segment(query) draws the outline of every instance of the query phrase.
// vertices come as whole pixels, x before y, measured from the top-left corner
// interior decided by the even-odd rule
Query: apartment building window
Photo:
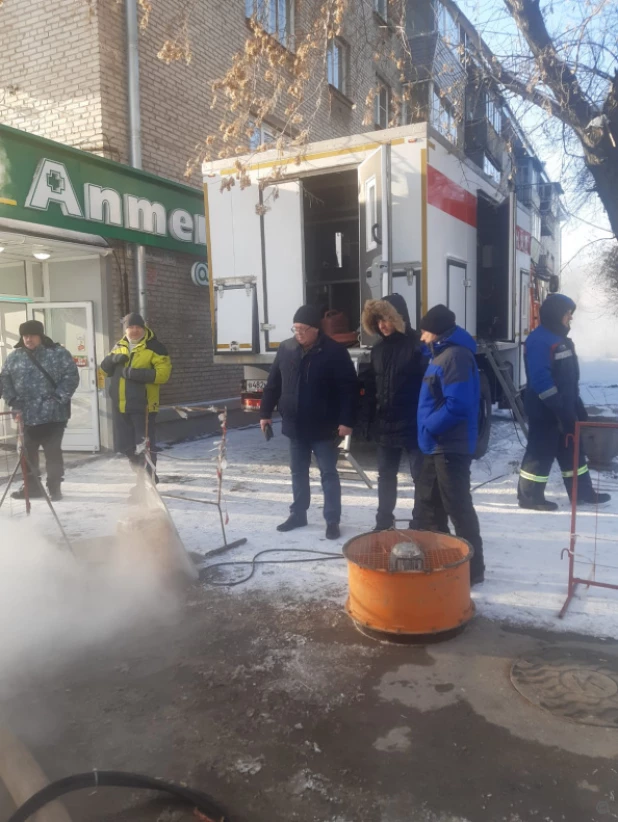
[[[260,26],[285,46],[290,47],[293,33],[293,0],[245,0],[245,12],[247,17],[255,17]]]
[[[388,0],[374,0],[374,10],[383,20],[388,21]]]
[[[485,154],[483,164],[483,169],[484,173],[492,179],[495,183],[499,185],[501,181],[501,171],[495,163]]]
[[[252,133],[249,142],[250,151],[256,151],[262,146],[266,146],[273,145],[277,140],[279,136],[276,130],[267,123],[263,123],[258,127],[254,123],[250,123],[253,127]]]
[[[435,9],[436,25],[435,27],[438,31],[441,37],[451,50],[458,50],[460,46],[460,36],[459,27],[447,9],[440,2],[436,2]]]
[[[531,211],[531,234],[533,238],[540,242],[541,238],[541,215],[534,207]]]
[[[486,102],[486,116],[496,133],[500,135],[502,131],[502,111],[498,102],[493,99],[490,95],[487,95]]]
[[[375,108],[374,118],[376,126],[380,128],[388,128],[390,119],[391,97],[391,91],[389,86],[381,81],[376,92],[374,104]]]
[[[430,116],[430,121],[432,126],[449,141],[456,145],[458,140],[458,131],[456,119],[452,110],[442,99],[438,89],[434,87],[432,95],[432,102]]]
[[[348,54],[348,46],[337,37],[329,42],[327,54],[327,76],[329,84],[343,94],[347,94],[347,76]]]

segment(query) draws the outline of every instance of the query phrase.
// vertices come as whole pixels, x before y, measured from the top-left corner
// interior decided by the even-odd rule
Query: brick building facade
[[[36,0],[5,0],[0,10],[0,45],[3,55],[0,71],[0,119],[7,125],[125,163],[129,160],[125,4],[116,0],[60,0],[48,5]],[[188,181],[184,172],[198,145],[210,134],[218,135],[226,104],[222,98],[213,109],[211,84],[230,67],[233,55],[242,50],[250,32],[246,14],[264,0],[213,0],[194,4],[186,21],[191,60],[165,64],[158,56],[165,39],[181,35],[187,5],[181,0],[153,3],[147,26],[141,29],[139,47],[143,170],[198,187],[202,186],[199,165]],[[172,380],[162,393],[162,402],[197,402],[238,396],[241,369],[212,365],[211,322],[207,289],[196,287],[188,275],[195,257],[149,248],[147,256],[148,320],[169,347],[175,364]],[[366,119],[366,101],[379,82],[396,96],[399,71],[392,57],[397,48],[396,34],[378,12],[387,16],[388,2],[375,0],[375,9],[370,3],[352,4],[338,41],[346,85],[337,78],[340,91],[328,83],[326,62],[319,105],[308,99],[305,110],[312,123],[311,140],[339,137],[372,129],[376,126]],[[113,333],[118,333],[120,316],[135,305],[135,281],[130,246],[112,243],[114,253],[107,264],[113,292]],[[301,40],[316,0],[290,0],[286,7],[290,51]],[[267,127],[274,133],[283,121],[275,111]]]

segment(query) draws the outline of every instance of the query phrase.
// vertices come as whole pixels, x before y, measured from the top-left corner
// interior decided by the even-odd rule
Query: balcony
[[[504,150],[504,145],[502,139],[496,132],[486,116],[479,119],[467,120],[465,126],[465,152],[468,156],[489,154],[493,157],[498,159],[502,157]]]
[[[439,88],[446,90],[448,99],[452,104],[463,107],[466,82],[466,72],[457,57],[448,47],[437,32],[407,34],[410,52],[405,71],[405,82],[416,83],[433,79]]]
[[[554,256],[548,253],[544,253],[539,255],[535,268],[537,276],[541,277],[542,279],[550,277],[554,272]]]
[[[540,210],[540,205],[541,203],[538,184],[532,184],[525,182],[526,178],[524,176],[524,181],[517,184],[517,197],[520,202],[525,205]]]
[[[557,225],[557,220],[555,215],[549,211],[543,212],[543,205],[541,200],[541,235],[555,238],[555,234]]]

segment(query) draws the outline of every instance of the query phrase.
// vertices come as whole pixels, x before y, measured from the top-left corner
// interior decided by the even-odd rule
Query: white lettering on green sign
[[[43,158],[38,165],[24,207],[46,212],[53,202],[59,206],[64,216],[120,227],[162,237],[170,235],[174,240],[206,246],[206,235],[205,216],[198,214],[193,215],[184,209],[174,209],[169,216],[164,205],[133,194],[121,194],[114,189],[88,183],[84,184],[84,203],[83,212],[66,167],[63,163]]]

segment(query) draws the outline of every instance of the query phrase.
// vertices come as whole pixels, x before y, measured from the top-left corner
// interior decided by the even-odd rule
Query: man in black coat
[[[273,411],[277,407],[282,417],[282,433],[289,438],[293,493],[293,502],[290,508],[290,517],[276,529],[285,532],[307,525],[307,513],[310,503],[309,472],[312,452],[316,455],[324,494],[324,517],[327,524],[326,535],[330,540],[340,537],[341,491],[337,469],[338,449],[338,438],[351,434],[355,423],[359,399],[359,384],[354,366],[346,349],[320,331],[321,317],[318,308],[305,304],[294,314],[293,327],[294,337],[283,342],[279,348],[265,387],[261,404],[261,427],[271,424]]]
[[[404,298],[397,293],[380,300],[366,301],[362,319],[364,329],[370,335],[379,335],[381,339],[373,346],[371,354],[371,367],[365,375],[365,386],[371,417],[376,417],[375,436],[378,447],[378,507],[375,530],[386,530],[394,525],[394,511],[397,499],[397,479],[402,453],[406,454],[413,482],[419,477],[423,462],[423,456],[418,447],[417,432],[417,413],[419,396],[426,366],[419,337],[411,327],[408,310]]]

